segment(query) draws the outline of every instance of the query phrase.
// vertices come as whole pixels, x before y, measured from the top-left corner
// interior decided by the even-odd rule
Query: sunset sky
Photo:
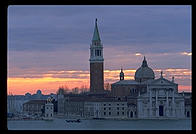
[[[156,79],[160,77],[160,72],[163,71],[163,76],[170,80],[174,76],[175,82],[179,84],[179,91],[192,91],[192,82],[191,57],[192,59],[191,40],[191,6],[137,6],[87,6],[83,5],[77,6],[9,6],[8,11],[8,93],[16,94],[35,93],[40,88],[43,94],[56,93],[59,86],[65,85],[70,88],[77,87],[84,85],[89,86],[89,50],[94,28],[95,18],[97,18],[100,37],[104,47],[104,80],[109,83],[113,83],[119,80],[120,67],[124,67],[125,79],[134,79],[134,73],[142,64],[143,57],[145,55],[149,66],[154,70]]]

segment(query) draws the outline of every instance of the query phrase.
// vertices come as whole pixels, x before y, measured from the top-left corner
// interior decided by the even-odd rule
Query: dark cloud
[[[33,67],[34,68],[42,68],[62,70],[63,69],[81,69],[85,70],[89,68],[88,57],[89,59],[89,49],[92,37],[94,26],[94,22],[95,18],[98,18],[98,25],[101,38],[104,45],[104,56],[106,63],[106,68],[119,68],[122,64],[126,64],[126,66],[136,68],[140,64],[140,60],[132,60],[132,56],[137,52],[147,55],[151,59],[152,63],[156,63],[156,67],[169,67],[173,66],[183,68],[190,68],[189,57],[179,56],[177,53],[182,52],[191,52],[191,6],[9,6],[8,11],[8,39],[9,63],[10,67],[18,66],[22,69]],[[156,56],[163,53],[174,53],[178,56],[171,55],[165,56]],[[124,56],[116,57],[120,54]]]
[[[127,45],[131,44],[131,46],[137,45],[139,47],[151,47],[151,45],[158,43],[167,44],[164,48],[169,47],[168,43],[178,44],[179,42],[178,48],[184,49],[186,44],[190,44],[190,7],[186,6],[10,6],[9,9],[8,24],[10,44],[10,49],[19,50],[49,50],[49,51],[63,47],[67,47],[67,45],[77,43],[77,44],[90,43],[92,36],[94,24],[94,20],[97,16],[102,40],[104,44],[113,45]],[[171,51],[175,49],[167,49]]]

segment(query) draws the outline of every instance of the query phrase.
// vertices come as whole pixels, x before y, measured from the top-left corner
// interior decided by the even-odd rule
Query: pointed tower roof
[[[92,41],[100,41],[100,38],[98,30],[97,22],[97,18],[96,17],[95,24],[95,25],[93,37]]]
[[[144,61],[143,59],[142,67],[148,67],[147,62],[145,56],[144,57]]]

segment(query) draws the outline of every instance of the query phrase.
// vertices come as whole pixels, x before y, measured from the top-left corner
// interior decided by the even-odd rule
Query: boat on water
[[[95,120],[104,120],[106,118],[92,118]]]
[[[48,121],[53,121],[55,119],[51,118],[45,118],[47,117],[43,118],[43,120]]]
[[[75,123],[73,122],[79,123],[82,121],[79,119],[69,119],[71,120],[66,120],[66,122],[71,123]]]

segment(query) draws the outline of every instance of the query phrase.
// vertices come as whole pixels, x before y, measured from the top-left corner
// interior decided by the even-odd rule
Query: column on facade
[[[37,105],[37,113],[41,112],[40,111],[38,104]]]
[[[168,94],[168,90],[166,90],[166,116],[169,116],[169,103]]]
[[[158,92],[159,91],[155,90],[156,96],[156,117],[160,116],[158,114]]]
[[[149,111],[150,113],[150,117],[152,117],[152,90],[150,89],[148,89],[150,93],[149,98],[150,104]]]
[[[138,118],[142,118],[143,116],[143,110],[141,104],[142,106],[142,102],[141,99],[138,99],[137,104]]]
[[[181,103],[181,117],[184,118],[185,116],[184,112],[185,114],[185,110],[184,101],[179,102]]]
[[[173,117],[177,116],[175,115],[175,111],[176,107],[175,106],[175,101],[174,90],[173,88],[172,95],[172,113]]]

